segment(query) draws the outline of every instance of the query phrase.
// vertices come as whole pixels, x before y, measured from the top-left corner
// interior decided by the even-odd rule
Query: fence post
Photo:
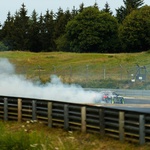
[[[64,129],[67,130],[69,129],[69,114],[68,110],[69,112],[68,104],[65,104],[64,107]]]
[[[89,75],[89,65],[86,65],[86,80],[88,83]]]
[[[81,108],[81,130],[82,132],[86,132],[86,108],[87,107],[83,106]]]
[[[104,65],[103,70],[103,78],[105,81],[106,77],[106,69]]]
[[[124,131],[124,123],[125,113],[122,111],[120,111],[119,114],[119,140],[122,142],[124,142],[125,138]]]
[[[18,122],[21,122],[22,118],[22,99],[18,99]]]
[[[99,113],[100,127],[100,134],[102,137],[105,133],[105,128],[104,115],[104,109],[102,108],[99,109]]]
[[[146,144],[145,143],[145,116],[143,115],[139,115],[139,141],[140,145]]]
[[[122,72],[123,74],[123,68],[121,64],[120,67],[120,80],[122,80],[122,74],[123,76]]]
[[[4,98],[4,121],[8,121],[8,99],[6,98]]]
[[[37,119],[36,116],[36,100],[32,100],[32,120],[36,120]]]
[[[48,127],[52,128],[52,102],[48,102]]]

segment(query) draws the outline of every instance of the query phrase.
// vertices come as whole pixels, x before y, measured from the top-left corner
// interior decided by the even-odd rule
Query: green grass
[[[57,130],[54,128],[49,128],[39,122],[35,123],[31,123],[30,121],[22,123],[6,122],[0,122],[0,149],[3,150],[87,150],[85,149],[92,150],[143,150],[147,150],[149,149],[149,145],[139,146],[138,144],[125,142],[125,143],[118,142],[118,140],[115,140],[111,138],[105,137],[101,137],[100,135],[96,134],[83,133],[75,131],[65,131],[61,128],[57,128]]]
[[[150,59],[149,61],[150,54],[149,52],[133,53],[109,54],[87,53],[77,53],[55,52],[49,52],[33,53],[29,52],[11,51],[6,52],[0,52],[0,58],[8,58],[10,62],[14,64],[16,68],[17,73],[25,74],[27,78],[35,80],[40,80],[44,83],[48,81],[51,74],[55,74],[59,76],[63,82],[72,83],[77,83],[84,87],[96,87],[94,88],[100,87],[104,88],[111,87],[107,83],[111,80],[112,84],[112,88],[135,88],[139,87],[128,82],[131,81],[131,74],[136,72],[136,64],[143,66],[147,66],[148,77],[147,83],[137,83],[140,84],[140,89],[149,89],[149,84],[150,78],[149,74],[150,70]]]
[[[150,54],[146,52],[138,53],[130,53],[112,54],[108,54],[88,53],[76,53],[56,52],[47,52],[36,53],[15,51],[9,51],[7,52],[0,52],[0,57],[7,58],[11,61],[17,65],[19,63],[29,66],[30,65],[39,65],[44,66],[57,65],[69,65],[67,64],[76,65],[84,65],[91,64],[100,65],[104,65],[104,64],[109,67],[113,66],[111,65],[116,65],[120,64],[125,65],[123,64],[129,65],[133,65],[137,63],[141,65],[149,64],[149,56]]]

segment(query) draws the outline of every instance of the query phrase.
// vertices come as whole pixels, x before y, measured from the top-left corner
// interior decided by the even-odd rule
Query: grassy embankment
[[[7,58],[16,66],[17,73],[21,73],[26,75],[26,77],[35,80],[40,80],[44,83],[49,81],[50,74],[56,74],[61,77],[63,82],[72,83],[77,83],[84,87],[97,88],[131,88],[146,89],[150,89],[149,82],[150,84],[150,78],[149,73],[150,69],[149,56],[149,52],[135,53],[126,54],[128,53],[115,54],[111,54],[81,53],[83,54],[75,53],[55,52],[45,53],[40,53],[22,52],[16,51],[14,52],[0,52],[0,57]],[[136,64],[143,66],[147,66],[147,82],[141,82],[131,83],[131,74],[135,74],[137,72],[137,68]]]
[[[3,150],[149,150],[149,145],[140,146],[132,143],[121,143],[114,139],[106,137],[101,137],[100,135],[88,134],[78,132],[70,131],[65,131],[61,129],[48,128],[48,127],[43,125],[40,123],[33,123],[28,121],[24,123],[2,122],[0,122],[0,149]]]

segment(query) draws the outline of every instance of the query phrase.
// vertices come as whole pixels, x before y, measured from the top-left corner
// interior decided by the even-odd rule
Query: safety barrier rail
[[[123,142],[126,141],[130,141],[139,143],[141,145],[146,143],[150,141],[150,113],[143,112],[124,109],[119,109],[111,107],[102,106],[86,104],[82,104],[65,102],[49,100],[28,98],[23,98],[4,96],[0,96],[0,120],[9,121],[19,121],[36,120],[41,122],[50,127],[60,127],[66,130],[79,130],[82,132],[86,132],[97,133],[103,136],[107,135],[117,139]]]

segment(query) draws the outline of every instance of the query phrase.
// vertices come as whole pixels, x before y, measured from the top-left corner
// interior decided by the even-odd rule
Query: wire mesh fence
[[[71,65],[52,65],[48,67],[46,67],[39,65],[33,67],[29,67],[21,66],[17,67],[17,72],[20,74],[24,74],[28,79],[37,80],[47,81],[50,80],[50,76],[55,74],[56,75],[60,78],[62,82],[69,83],[78,83],[84,86],[84,87],[88,87],[92,86],[93,87],[97,87],[101,85],[106,84],[106,82],[109,82],[108,86],[112,84],[109,83],[113,82],[119,89],[119,84],[125,84],[132,85],[138,83],[142,84],[146,84],[150,82],[150,65],[141,66],[137,65],[128,66],[119,64],[115,66],[109,66],[93,64],[82,65],[78,66],[69,64]]]

